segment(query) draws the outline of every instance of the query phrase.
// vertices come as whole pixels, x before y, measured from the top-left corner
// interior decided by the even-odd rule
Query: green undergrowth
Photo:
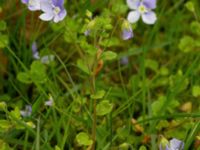
[[[200,150],[200,134],[200,77],[200,16],[199,1],[166,1],[158,0],[156,11],[158,19],[154,25],[145,25],[141,20],[132,26],[135,38],[124,41],[121,37],[121,26],[126,18],[129,10],[124,0],[100,0],[93,4],[88,0],[66,0],[65,4],[68,14],[65,19],[57,24],[50,22],[43,22],[38,19],[38,13],[28,11],[25,6],[18,1],[8,0],[0,2],[0,150],[86,150],[95,145],[95,150],[156,150],[164,138],[169,140],[175,138],[185,142],[184,150]],[[35,40],[37,44],[40,59],[34,60],[31,47]],[[22,111],[27,111],[27,105],[32,107],[31,115],[22,116]],[[88,29],[92,31],[88,37],[83,34]],[[50,106],[46,102],[51,102]]]

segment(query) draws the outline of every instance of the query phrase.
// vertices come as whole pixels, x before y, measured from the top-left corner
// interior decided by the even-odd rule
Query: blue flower
[[[22,2],[23,3],[27,5],[29,10],[33,11],[40,10],[40,0],[21,0]]]
[[[162,143],[161,142],[159,150],[183,150],[184,148],[184,142],[181,141],[175,138],[174,138],[170,140],[170,142],[164,144]]]
[[[23,117],[27,117],[31,116],[32,110],[32,109],[31,105],[26,105],[25,108],[25,110],[21,110],[20,113]]]
[[[157,18],[155,12],[153,11],[152,10],[156,8],[156,0],[127,0],[127,3],[128,7],[133,11],[130,11],[127,18],[130,23],[134,23],[138,21],[140,17],[141,16],[144,23],[149,24],[154,24],[156,22]]]
[[[40,58],[41,62],[44,64],[49,64],[54,61],[55,57],[55,56],[51,54],[47,54],[49,55],[46,55]]]
[[[120,64],[125,65],[127,65],[129,62],[129,58],[127,56],[123,56],[120,60]]]
[[[34,41],[32,44],[31,48],[32,50],[34,60],[35,59],[39,59],[40,58],[38,50],[37,43]]]
[[[84,33],[85,36],[89,36],[91,32],[91,30],[87,29]]]
[[[64,6],[64,0],[42,0],[41,3],[41,9],[43,12],[44,13],[40,15],[39,18],[44,21],[48,21],[52,20],[56,23],[63,20],[67,14],[67,12],[64,7],[63,4]]]
[[[128,40],[132,38],[133,38],[134,35],[133,32],[132,28],[130,24],[127,20],[125,20],[122,25],[122,39],[124,40]]]
[[[47,101],[45,101],[45,106],[51,106],[49,107],[53,106],[54,102],[53,98],[50,94],[49,96],[49,100]]]
[[[122,32],[122,39],[124,40],[128,40],[132,38],[133,38],[134,35],[133,34],[132,28],[130,27],[128,28],[124,28]]]

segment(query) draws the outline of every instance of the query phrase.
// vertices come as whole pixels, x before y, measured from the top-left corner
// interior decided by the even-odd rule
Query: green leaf
[[[100,45],[106,47],[118,46],[120,43],[119,39],[115,37],[111,37],[113,38],[106,39],[100,42]]]
[[[158,113],[162,112],[161,111],[161,109],[166,102],[167,99],[165,95],[164,97],[163,95],[159,97],[158,100],[154,101],[151,105],[152,110],[154,115],[159,115]],[[174,112],[175,108],[179,106],[180,104],[176,99],[172,99],[165,107],[167,111],[167,112],[172,113]]]
[[[170,73],[169,72],[168,68],[164,67],[161,67],[159,73],[160,71],[160,73],[162,76],[166,76]]]
[[[19,74],[18,72],[17,78],[20,82],[28,84],[33,82],[32,81],[31,78],[29,74],[24,72],[20,72]]]
[[[46,73],[45,65],[43,64],[39,61],[34,61],[31,65],[30,75],[33,82],[38,83],[43,83],[45,82],[47,78]]]
[[[13,148],[10,148],[9,145],[2,140],[0,138],[0,150],[13,150]]]
[[[154,71],[156,72],[157,71],[159,66],[157,61],[151,59],[147,59],[145,62],[145,67],[149,68]]]
[[[195,45],[195,42],[193,38],[189,36],[184,36],[180,41],[179,45],[179,49],[184,52],[187,52],[192,51]]]
[[[194,3],[192,1],[188,1],[185,5],[185,6],[189,11],[194,12],[195,12]]]
[[[97,105],[97,109],[96,107],[97,113],[97,115],[102,116],[107,114],[111,112],[113,107],[113,103],[112,105],[108,100],[104,100],[102,101],[98,104]]]
[[[65,26],[67,27],[64,32],[64,40],[69,43],[76,43],[77,39],[77,35],[80,28],[80,24],[81,25],[83,24],[77,23],[78,22],[74,20],[76,19],[73,19],[69,17],[68,17],[67,21],[64,26]]]
[[[116,14],[125,14],[127,10],[128,9],[126,4],[122,1],[118,1],[117,3],[113,3],[112,8],[112,12]]]
[[[84,48],[84,52],[85,50],[88,54],[93,56],[96,55],[98,49],[92,45],[89,44],[85,39],[86,38],[82,38],[80,42],[80,45],[83,50]]]
[[[102,99],[104,97],[105,93],[105,91],[103,90],[99,90],[101,91],[97,91],[95,94],[91,95],[91,98],[94,99]]]
[[[160,132],[163,128],[167,128],[169,126],[169,122],[166,120],[163,120],[159,121],[159,122],[156,127],[156,130],[157,128]]]
[[[143,145],[141,146],[140,146],[139,150],[147,150],[147,148]]]
[[[8,37],[7,35],[1,35],[0,33],[0,48],[3,48],[7,46],[8,44],[8,40],[9,42]]]
[[[11,126],[12,128],[12,125],[10,121],[6,120],[0,120],[0,128],[6,130],[10,128]]]
[[[78,143],[78,144],[82,145],[87,146],[91,145],[93,142],[91,139],[90,140],[88,134],[84,132],[80,132],[80,133],[76,135],[76,139]]]
[[[21,119],[21,116],[20,111],[18,107],[14,107],[16,108],[10,112],[11,120],[12,118],[12,117],[16,119]]]
[[[152,110],[154,115],[157,115],[160,111],[160,110],[164,103],[164,100],[162,99],[160,99],[155,101],[151,104]]]
[[[91,11],[87,10],[86,11],[86,15],[88,18],[92,18],[93,15]]]
[[[86,61],[85,63],[82,59],[78,59],[77,64],[78,67],[84,72],[89,75],[90,75],[90,71],[87,64],[86,65]]]
[[[126,143],[121,143],[123,144],[119,145],[120,150],[129,150],[130,145],[129,147],[130,144]]]
[[[117,56],[118,55],[114,52],[110,51],[105,51],[107,52],[103,52],[102,57],[103,60],[112,60],[116,58]]]
[[[196,21],[193,21],[190,26],[191,31],[195,34],[200,36],[200,23]]]
[[[193,85],[192,91],[192,95],[195,97],[199,97],[200,95],[200,86],[196,86],[198,85],[194,86]]]

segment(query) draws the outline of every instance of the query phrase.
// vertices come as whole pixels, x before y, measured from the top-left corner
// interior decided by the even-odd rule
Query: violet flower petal
[[[133,36],[133,32],[131,28],[127,29],[123,29],[122,34],[122,38],[123,40],[127,40],[133,38],[134,34]]]
[[[31,50],[32,48],[33,58],[37,59],[41,58],[39,56],[37,45],[37,43],[35,41],[32,43]]]
[[[23,117],[27,117],[31,116],[32,111],[32,107],[30,105],[26,105],[25,108],[25,110],[20,111],[20,113]]]
[[[23,0],[22,2],[26,4],[27,4],[29,10],[33,11],[40,10],[40,0]]]
[[[140,0],[126,0],[127,4],[130,9],[137,9],[140,3]]]
[[[183,150],[184,148],[184,143],[181,141],[177,139],[173,138],[174,139],[170,140],[170,147],[171,149],[169,150],[178,150],[176,149],[180,150]]]
[[[139,11],[130,11],[128,15],[127,19],[130,23],[134,23],[138,21],[140,17],[140,15]]]
[[[21,0],[22,3],[27,4],[28,4],[29,0]]]
[[[155,23],[157,19],[156,15],[153,11],[149,11],[149,12],[142,14],[142,19],[144,23],[149,24],[150,24],[150,25]]]
[[[44,21],[48,21],[52,20],[54,16],[53,13],[44,13],[40,15],[39,18]]]
[[[144,0],[142,1],[145,6],[149,9],[155,9],[156,7],[156,0]]]
[[[40,2],[41,8],[41,10],[44,12],[53,12],[52,3],[48,0],[43,0]]]
[[[120,64],[125,65],[127,65],[129,62],[129,58],[127,56],[123,56],[120,60]]]
[[[61,11],[58,15],[54,16],[54,20],[52,20],[56,23],[64,19],[64,18],[67,14],[66,10],[65,9]]]

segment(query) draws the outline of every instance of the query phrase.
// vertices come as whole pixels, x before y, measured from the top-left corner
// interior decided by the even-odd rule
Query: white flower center
[[[59,7],[55,7],[54,10],[54,12],[56,15],[60,13],[61,9]]]
[[[147,12],[148,11],[146,7],[145,6],[141,4],[138,8],[138,11],[142,14]]]

